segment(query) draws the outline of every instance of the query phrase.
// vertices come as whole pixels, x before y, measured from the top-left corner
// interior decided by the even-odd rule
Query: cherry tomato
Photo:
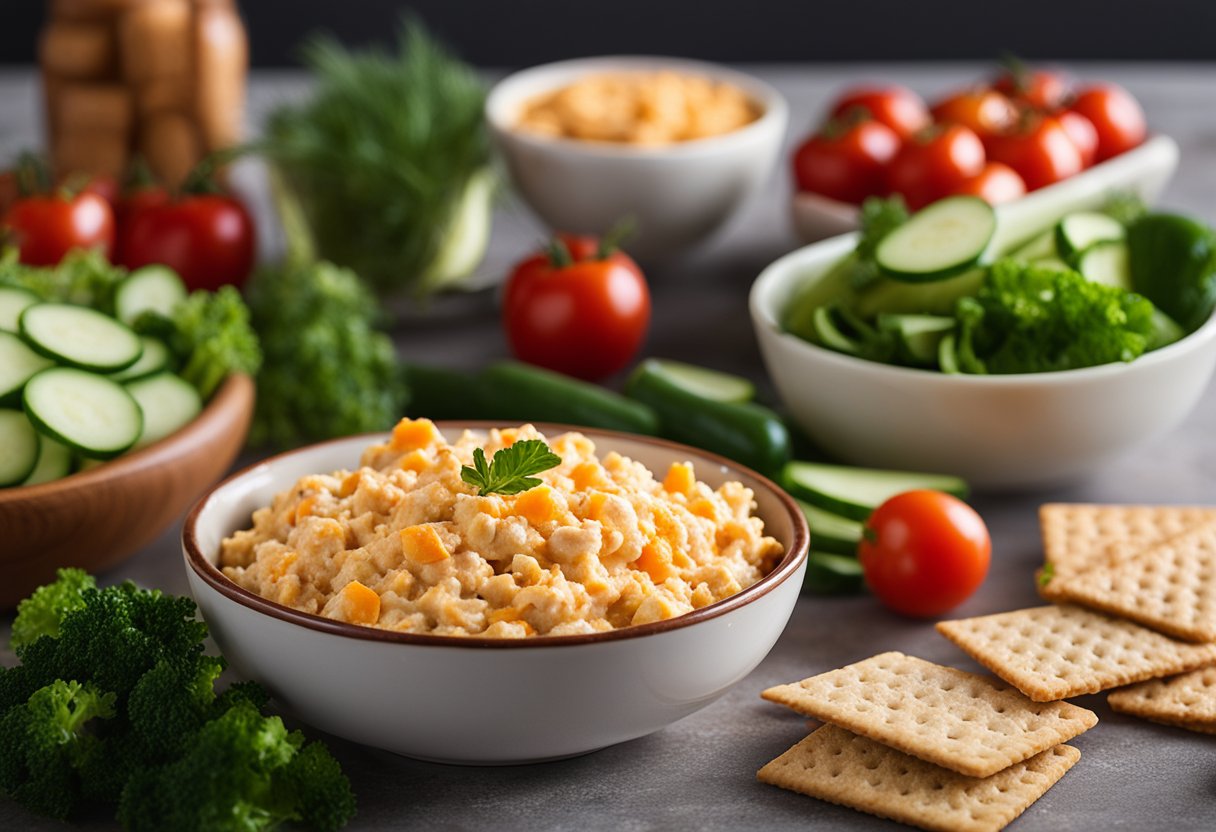
[[[114,207],[116,219],[120,232],[117,243],[121,244],[123,236],[121,229],[138,213],[146,209],[158,207],[167,203],[171,200],[171,196],[166,188],[155,185],[143,185],[124,191],[119,197]],[[121,259],[123,255],[120,249],[116,254],[117,258]]]
[[[189,289],[213,290],[224,284],[242,285],[252,269],[255,253],[255,233],[251,217],[241,202],[232,196],[213,194],[188,194],[156,204],[154,195],[125,217],[118,244],[119,264],[131,269],[154,263],[167,265],[177,271]]]
[[[113,211],[106,201],[94,193],[82,192],[72,196],[63,194],[39,195],[19,198],[9,207],[2,224],[18,248],[20,261],[32,265],[55,265],[70,251],[76,248],[98,248],[109,258],[114,245],[115,229]]]
[[[1080,151],[1059,119],[1049,116],[1033,117],[1007,134],[994,138],[990,143],[989,155],[993,160],[1005,163],[1021,176],[1027,189],[1031,191],[1073,176],[1083,170],[1083,159]]]
[[[885,185],[885,169],[900,147],[900,140],[895,131],[879,121],[867,120],[852,124],[831,123],[823,130],[807,139],[797,150],[793,159],[794,176],[799,190],[812,192],[837,200],[859,204],[868,197],[882,193]]]
[[[1090,120],[1096,130],[1098,138],[1096,160],[1100,162],[1140,145],[1147,135],[1147,126],[1144,113],[1136,99],[1122,88],[1113,84],[1101,84],[1082,89],[1073,103],[1072,109]]]
[[[80,192],[94,194],[105,200],[112,208],[116,208],[119,198],[120,190],[118,182],[113,176],[102,174],[87,174],[82,177],[72,176],[65,177],[60,181],[61,186],[67,186],[70,190],[73,181],[83,179],[84,185],[79,188]]]
[[[930,117],[925,104],[917,94],[902,86],[893,85],[889,86],[864,86],[847,90],[838,98],[831,111],[832,117],[849,117],[850,111],[863,110],[872,118],[894,130],[900,139],[906,139],[930,125]]]
[[[978,136],[969,128],[959,125],[947,125],[933,131],[920,134],[904,144],[889,166],[887,181],[889,192],[902,194],[909,207],[917,209],[957,191],[965,182],[981,173],[986,160],[984,148]]]
[[[920,617],[933,617],[942,614],[966,600],[982,583],[988,571],[991,553],[990,537],[984,521],[969,505],[950,495],[932,490],[914,490],[894,496],[879,506],[866,522],[866,530],[859,547],[859,557],[867,585],[886,606],[905,615]]]
[[[1088,168],[1095,164],[1098,146],[1098,135],[1093,122],[1083,115],[1071,110],[1060,112],[1057,117],[1067,133],[1080,152],[1083,168]]]
[[[939,123],[950,123],[963,125],[974,131],[982,140],[1005,131],[1013,125],[1017,117],[1017,110],[1009,98],[1000,92],[987,88],[974,88],[958,92],[938,102],[931,110],[934,120]]]
[[[523,361],[587,380],[599,379],[626,367],[644,340],[650,317],[649,288],[637,264],[626,253],[615,249],[604,255],[596,238],[560,234],[552,250],[535,254],[517,264],[504,287],[503,324],[513,353]]]
[[[995,89],[1003,93],[1017,103],[1023,104],[1031,109],[1046,113],[1054,113],[1063,107],[1071,92],[1071,81],[1063,72],[1039,69],[1033,70],[1018,66],[1002,71],[993,84]]]
[[[1026,193],[1026,187],[1021,177],[1011,167],[999,162],[988,162],[979,175],[963,182],[956,193],[979,196],[991,205],[1006,203],[1019,198]]]

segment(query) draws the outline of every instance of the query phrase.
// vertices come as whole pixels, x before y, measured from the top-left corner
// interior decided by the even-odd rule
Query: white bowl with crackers
[[[752,76],[715,64],[668,57],[606,56],[546,64],[517,72],[497,83],[486,100],[486,121],[518,193],[540,218],[554,230],[601,235],[627,217],[637,225],[625,248],[643,260],[672,256],[705,239],[728,220],[748,197],[758,192],[777,162],[788,118],[788,106],[778,90]],[[532,111],[553,100],[552,110],[532,118]],[[750,117],[733,118],[732,110],[751,109]],[[635,94],[628,85],[634,81],[649,85]]]
[[[576,635],[548,635],[539,628],[526,637],[440,635],[361,625],[326,615],[305,612],[247,588],[219,567],[225,541],[249,526],[252,513],[296,493],[300,482],[331,471],[362,478],[368,470],[366,453],[390,446],[395,437],[354,437],[315,445],[272,458],[233,476],[205,496],[188,516],[182,535],[190,588],[214,638],[239,673],[262,682],[285,707],[318,728],[354,741],[418,758],[464,764],[512,764],[573,756],[649,734],[710,704],[758,665],[785,628],[801,588],[809,542],[805,519],[792,499],[767,478],[712,454],[658,439],[588,429],[577,431],[604,455],[604,467],[641,465],[659,473],[687,463],[696,474],[688,493],[741,495],[751,506],[746,525],[759,518],[771,553],[765,575],[713,603],[661,620]],[[456,453],[462,437],[486,442],[500,434],[485,423],[438,423],[437,458]],[[564,427],[538,425],[560,449]],[[561,467],[543,484],[529,488],[560,490]],[[320,526],[323,520],[296,509],[297,522]],[[409,481],[404,461],[391,472],[394,482]],[[452,544],[452,562],[469,551]],[[360,555],[348,549],[340,554],[346,564]],[[455,500],[489,499],[466,491]],[[500,497],[507,509],[503,517],[516,517],[509,500]],[[413,561],[403,565],[423,576]]]
[[[781,398],[795,420],[824,448],[848,462],[871,467],[944,472],[964,477],[975,487],[985,489],[1019,489],[1067,483],[1095,473],[1112,460],[1176,427],[1195,408],[1216,367],[1216,316],[1180,341],[1127,362],[1056,372],[1004,375],[955,375],[872,362],[818,346],[785,331],[781,321],[796,291],[822,276],[857,244],[855,233],[809,245],[777,260],[760,274],[750,293],[750,312],[765,364]]]

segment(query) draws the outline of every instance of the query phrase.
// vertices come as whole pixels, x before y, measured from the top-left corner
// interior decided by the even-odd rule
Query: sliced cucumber
[[[958,374],[962,373],[959,363],[957,353],[957,336],[953,333],[949,333],[943,337],[939,344],[937,357],[939,369],[945,374]]]
[[[157,339],[145,336],[141,336],[143,351],[139,359],[134,364],[108,376],[116,381],[127,383],[144,378],[165,370],[169,367],[171,357],[168,349],[163,342]]]
[[[187,297],[186,288],[177,273],[165,265],[148,265],[133,271],[116,289],[114,299],[116,318],[130,326],[145,311],[152,311],[168,317],[176,305]]]
[[[997,225],[996,214],[988,203],[975,196],[954,196],[939,201],[925,208],[883,238],[876,249],[875,258],[878,266],[889,277],[907,282],[927,282],[941,280],[962,273],[979,262],[992,240]]]
[[[6,286],[0,286],[0,330],[14,333],[18,332],[18,321],[21,313],[26,308],[41,301],[36,295],[22,288]]]
[[[1129,249],[1124,241],[1104,241],[1093,244],[1082,253],[1077,262],[1077,270],[1089,281],[1131,291],[1131,283]]]
[[[20,484],[31,474],[37,464],[39,453],[39,442],[37,433],[26,417],[20,410],[0,409],[0,488]]]
[[[42,371],[28,381],[23,391],[23,403],[29,419],[40,432],[90,458],[109,459],[132,447],[143,431],[143,416],[139,405],[129,392],[119,384],[105,377],[74,368],[55,367]]]
[[[1059,221],[1055,227],[1055,240],[1058,256],[1067,262],[1076,262],[1078,258],[1092,246],[1098,243],[1108,241],[1121,241],[1125,239],[1126,233],[1124,226],[1116,220],[1105,214],[1094,212],[1078,212],[1066,216]]]
[[[920,314],[953,315],[957,302],[960,298],[975,295],[983,283],[986,273],[985,269],[973,269],[955,277],[930,283],[907,283],[895,280],[879,279],[858,296],[854,307],[860,316],[871,319],[880,314]]]
[[[876,508],[892,496],[909,490],[928,489],[943,491],[964,498],[968,492],[968,486],[961,478],[948,475],[869,469],[809,462],[795,461],[787,464],[783,473],[784,484],[793,495],[830,512],[864,522]]]
[[[114,319],[87,307],[56,303],[41,303],[29,307],[22,312],[19,321],[21,336],[37,353],[72,367],[105,373],[117,371],[134,364],[142,353],[143,346],[138,336],[128,327]]]
[[[1173,343],[1184,337],[1186,333],[1179,324],[1159,309],[1154,308],[1152,319],[1152,328],[1148,350],[1155,350]]]
[[[1047,257],[1033,261],[1036,266],[1053,269],[1059,271],[1076,271],[1075,267],[1056,257]]]
[[[73,458],[71,450],[65,446],[39,433],[39,453],[37,463],[33,470],[21,484],[26,485],[35,485],[60,479],[71,473]]]
[[[173,374],[165,372],[128,384],[126,389],[135,399],[143,413],[143,430],[134,447],[141,448],[167,437],[195,419],[202,410],[202,402],[196,388]]]
[[[836,323],[832,307],[824,306],[816,309],[812,319],[815,340],[823,346],[833,350],[856,356],[863,355],[863,346],[861,342],[845,334]]]
[[[648,371],[662,374],[673,384],[692,394],[708,400],[730,403],[747,403],[755,398],[755,387],[751,381],[742,377],[703,367],[666,359],[655,359],[647,362]]]
[[[846,555],[854,555],[862,536],[862,525],[857,521],[834,514],[802,500],[797,500],[810,527],[812,541],[817,550]]]
[[[1056,241],[1055,230],[1051,229],[1032,238],[1028,241],[1010,252],[1008,256],[1017,259],[1029,261],[1058,256]]]
[[[827,595],[846,595],[860,593],[865,587],[863,570],[858,560],[854,557],[826,552],[813,551],[808,554],[807,566],[803,587],[814,594]]]
[[[881,315],[877,319],[879,328],[895,334],[897,351],[901,358],[913,364],[923,366],[931,366],[937,363],[940,343],[945,336],[953,331],[957,323],[953,317],[913,314]]]
[[[53,365],[54,362],[36,353],[19,337],[13,333],[0,330],[0,402],[19,401],[21,389],[34,374]]]

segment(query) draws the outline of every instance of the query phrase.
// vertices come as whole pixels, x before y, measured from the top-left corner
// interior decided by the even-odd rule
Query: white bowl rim
[[[728,469],[733,476],[741,473],[775,496],[793,525],[792,541],[775,567],[756,583],[720,601],[670,619],[588,634],[502,638],[404,633],[337,621],[281,605],[237,585],[203,554],[197,540],[197,521],[214,496],[232,483],[286,458],[312,452],[323,447],[361,439],[371,442],[384,440],[386,432],[342,437],[279,453],[244,468],[215,485],[197,502],[186,517],[181,534],[186,563],[201,581],[229,600],[280,621],[336,636],[376,642],[440,647],[518,649],[580,645],[643,637],[689,626],[726,614],[762,597],[795,575],[809,553],[809,527],[801,510],[791,496],[766,476],[717,454],[656,437],[556,423],[531,422],[545,434],[578,431],[592,438],[624,439],[697,456]],[[439,429],[487,430],[503,426],[501,421],[465,420],[434,420]]]
[[[487,95],[484,110],[486,121],[494,131],[536,148],[559,149],[589,157],[659,159],[676,156],[699,156],[730,149],[733,145],[744,143],[777,121],[782,132],[788,117],[788,105],[784,97],[774,86],[754,76],[721,64],[673,56],[626,54],[576,58],[542,64],[516,71],[499,80]],[[742,88],[763,109],[758,118],[748,124],[727,133],[658,146],[641,146],[532,134],[507,121],[507,109],[524,94],[516,89],[536,76],[552,74],[557,78],[546,90],[556,89],[581,76],[615,69],[629,73],[662,68],[682,69]]]
[[[1115,362],[1076,369],[1027,373],[993,374],[949,374],[933,370],[882,363],[852,356],[816,345],[784,330],[774,311],[760,297],[770,291],[770,285],[793,279],[792,275],[811,254],[810,249],[834,245],[843,246],[843,237],[856,237],[856,231],[803,246],[777,259],[764,268],[756,279],[749,293],[749,305],[754,323],[758,322],[806,356],[815,360],[895,379],[932,378],[943,384],[954,385],[1026,386],[1032,384],[1066,385],[1117,375],[1131,369],[1166,362],[1197,349],[1216,336],[1216,309],[1204,324],[1170,345],[1145,353],[1129,362]]]

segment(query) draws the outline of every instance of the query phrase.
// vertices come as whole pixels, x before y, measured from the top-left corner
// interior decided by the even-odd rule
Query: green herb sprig
[[[480,447],[474,450],[474,465],[462,467],[461,476],[463,481],[478,488],[478,494],[484,496],[493,493],[508,495],[516,494],[541,484],[542,480],[533,476],[561,464],[561,457],[554,453],[544,441],[532,439],[520,441],[495,453],[491,461],[487,461],[484,451]]]

